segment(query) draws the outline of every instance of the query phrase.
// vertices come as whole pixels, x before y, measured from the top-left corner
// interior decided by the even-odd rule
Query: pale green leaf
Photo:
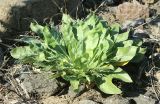
[[[137,52],[135,56],[131,61],[134,62],[139,62],[143,59],[146,52],[146,48],[138,48]]]
[[[62,18],[62,22],[66,24],[68,24],[72,22],[73,20],[69,15],[65,14],[63,14]]]
[[[111,76],[105,76],[107,77],[103,77],[100,81],[99,79],[97,83],[96,83],[99,89],[103,92],[107,94],[120,94],[122,91],[112,83],[112,81],[113,77]]]
[[[140,39],[134,39],[133,41],[133,45],[136,46],[141,46],[143,43],[144,42]]]
[[[111,29],[110,33],[111,31],[111,35],[114,35],[119,33],[120,31],[120,24],[116,23],[112,24],[111,27],[110,25]]]
[[[121,42],[127,40],[129,35],[129,31],[119,34],[114,35],[114,41],[117,42]]]
[[[112,62],[122,62],[129,61],[135,56],[137,51],[137,47],[135,46],[131,46],[127,47],[118,47],[117,50],[115,57],[112,59],[110,59],[114,61]]]
[[[43,31],[44,27],[35,22],[33,23],[31,23],[30,26],[31,30],[41,37],[42,39],[43,37]]]
[[[26,46],[22,47],[17,47],[11,50],[11,52],[10,52],[12,57],[14,57],[16,59],[23,59],[27,57],[29,57],[35,54],[30,48],[29,46]]]
[[[29,44],[38,44],[39,43],[40,45],[41,41],[32,37],[24,37],[20,39],[22,41]]]
[[[79,81],[77,80],[70,80],[71,87],[74,91],[78,92],[79,88]]]
[[[131,83],[132,81],[132,80],[128,74],[122,69],[119,67],[112,73],[114,74],[110,74],[112,77],[117,79],[122,80],[122,81]]]
[[[35,59],[37,62],[45,61],[46,60],[45,55],[43,52],[39,52],[37,56],[36,55]]]
[[[48,26],[45,26],[43,32],[44,38],[44,42],[45,40],[46,45],[49,45],[53,47],[54,48],[57,44],[57,42],[53,36]]]

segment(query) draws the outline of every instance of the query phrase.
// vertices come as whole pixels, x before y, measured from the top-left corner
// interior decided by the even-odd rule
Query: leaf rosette
[[[89,85],[93,83],[96,84],[99,89],[105,93],[110,94],[120,94],[121,90],[111,81],[114,79],[119,79],[125,82],[132,82],[132,80],[128,74],[120,67],[125,65],[131,61],[138,61],[142,59],[145,52],[145,48],[141,48],[142,41],[138,40],[133,40],[129,39],[129,31],[120,33],[120,24],[114,24],[109,26],[106,21],[97,16],[93,13],[92,13],[82,20],[76,20],[72,19],[69,15],[63,14],[61,27],[58,31],[53,25],[49,26],[42,26],[35,22],[30,25],[31,30],[38,35],[38,38],[32,37],[25,37],[20,39],[28,44],[26,46],[16,47],[11,50],[11,56],[19,60],[24,63],[28,63],[41,68],[45,70],[52,70],[54,78],[61,77],[66,80],[69,81],[74,91],[79,91],[80,84],[84,83]]]

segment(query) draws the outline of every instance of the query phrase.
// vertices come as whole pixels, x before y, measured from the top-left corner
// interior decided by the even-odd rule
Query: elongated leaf
[[[131,83],[132,81],[132,80],[128,74],[122,69],[119,67],[113,72],[115,73],[111,74],[110,75],[114,78],[119,79],[125,82]]]
[[[71,86],[74,91],[78,92],[79,88],[79,81],[77,80],[70,80],[70,82]]]
[[[31,23],[30,26],[31,30],[41,37],[42,39],[43,37],[43,31],[44,27],[40,25],[39,24],[34,22],[35,23]]]
[[[111,25],[111,32],[110,30],[112,36],[113,35],[114,35],[119,33],[120,31],[120,24],[116,23],[115,23]]]
[[[116,56],[112,59],[113,61],[114,63],[114,61],[119,62],[124,62],[129,61],[135,56],[137,51],[137,47],[133,46],[129,46],[131,47],[118,47],[117,50]]]
[[[122,91],[113,84],[112,81],[113,77],[111,76],[105,76],[107,77],[103,77],[100,81],[99,79],[97,83],[96,83],[99,89],[103,92],[107,94],[120,94]]]
[[[121,42],[127,40],[129,35],[129,31],[119,34],[114,35],[114,38],[115,42]]]
[[[37,56],[36,54],[35,60],[38,62],[41,62],[46,60],[45,55],[43,52],[39,52]]]
[[[111,63],[115,66],[124,66],[128,64],[130,62],[128,61],[123,61],[125,62],[121,62]]]
[[[134,39],[133,44],[135,46],[141,46],[143,42],[141,39]]]
[[[132,62],[140,62],[144,57],[145,52],[146,54],[146,48],[138,48],[137,53],[133,59],[132,58]]]
[[[62,22],[65,24],[70,24],[73,20],[69,15],[65,14],[63,14],[62,18]]]
[[[23,47],[19,47],[12,49],[10,53],[12,54],[10,55],[16,59],[23,59],[27,57],[29,57],[35,54],[31,49],[29,46],[25,46]]]
[[[41,41],[32,37],[24,37],[20,39],[22,41],[29,44],[38,44],[39,43],[40,45]]]
[[[125,82],[132,82],[132,81],[129,75],[124,71],[120,68],[118,68],[112,73],[114,74],[110,74],[104,77],[101,78],[103,79],[98,79],[96,85],[97,83],[98,88],[105,93],[110,94],[120,94],[121,92],[121,90],[112,83],[112,80],[115,79],[119,79]]]
[[[48,26],[45,26],[43,32],[44,38],[44,42],[45,40],[46,45],[49,45],[53,47],[53,48],[57,45],[57,41],[56,40],[53,36]]]
[[[121,44],[122,42],[123,45],[119,47],[128,47],[133,45],[133,40],[125,40],[127,41],[123,41],[118,44]]]

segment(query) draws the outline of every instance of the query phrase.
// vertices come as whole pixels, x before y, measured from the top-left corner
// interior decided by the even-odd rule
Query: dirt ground
[[[0,0],[0,104],[160,104],[160,0],[98,0],[100,1],[92,0]],[[16,60],[12,59],[9,53],[10,49],[16,45],[20,45],[23,44],[16,41],[22,35],[27,35],[30,33],[29,26],[30,22],[35,20],[41,24],[45,24],[54,21],[55,25],[59,25],[61,21],[62,12],[66,12],[70,14],[73,18],[84,18],[91,10],[96,12],[96,14],[100,16],[104,19],[110,24],[117,22],[120,23],[123,29],[133,29],[129,37],[142,39],[144,42],[143,46],[147,48],[147,52],[144,59],[139,63],[130,63],[122,68],[127,71],[132,78],[134,82],[130,84],[119,82],[123,93],[119,95],[108,95],[101,92],[96,87],[92,89],[87,90],[83,89],[81,93],[77,94],[71,91],[69,87],[69,83],[60,78],[54,80],[49,78],[50,73],[40,71],[40,69],[37,69],[32,66],[20,64]],[[82,89],[85,86],[81,85]]]

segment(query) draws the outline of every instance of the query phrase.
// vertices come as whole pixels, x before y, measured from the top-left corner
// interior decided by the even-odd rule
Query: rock
[[[155,104],[156,100],[144,95],[141,95],[141,93],[138,97],[134,97],[133,99],[136,103],[137,104]]]
[[[84,91],[85,87],[85,85],[80,85],[79,90],[79,92],[74,92],[72,88],[71,87],[70,85],[68,92],[68,96],[72,97],[73,98],[79,95]]]
[[[49,78],[50,74],[46,73],[41,73],[43,74],[33,74],[25,76],[25,78],[23,80],[22,84],[28,93],[31,94],[35,93],[38,94],[42,99],[42,97],[46,97],[50,96],[54,94],[58,91],[59,91],[59,87],[56,80],[55,79],[51,79]]]
[[[98,104],[98,103],[91,100],[82,100],[76,103],[72,103],[75,104]]]
[[[133,20],[141,18],[145,18],[149,17],[149,11],[148,6],[139,4],[138,2],[128,3],[130,2],[126,2],[124,3],[119,5],[116,10],[116,18],[121,22],[123,22],[127,20]]]
[[[148,97],[144,95],[139,94],[141,95],[134,97],[124,97],[126,98],[116,95],[115,95],[108,97],[104,100],[103,104],[155,104],[155,101],[157,100]]]
[[[140,29],[136,29],[133,34],[132,37],[138,39],[149,38],[149,33],[145,30]]]
[[[122,97],[117,95],[113,95],[113,96],[108,97],[104,100],[103,104],[130,104],[128,99],[122,98]]]
[[[115,14],[116,8],[117,7],[109,7],[111,6],[107,7],[109,6],[104,6],[102,10],[99,11],[98,15],[108,22],[110,24],[114,23],[116,20]]]
[[[145,19],[138,19],[130,21],[125,21],[122,25],[122,29],[126,29],[132,27],[136,27],[142,25],[144,22],[145,24]]]
[[[110,24],[114,23],[116,19],[113,13],[103,12],[98,15],[103,18],[105,20]]]

